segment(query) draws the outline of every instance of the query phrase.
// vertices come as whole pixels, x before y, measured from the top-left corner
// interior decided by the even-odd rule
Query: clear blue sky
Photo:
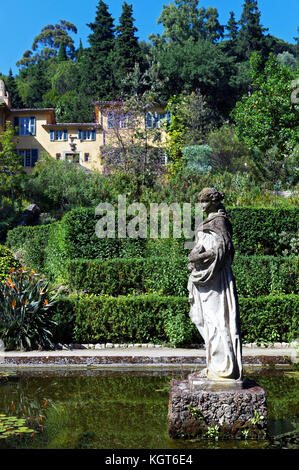
[[[24,51],[31,48],[34,37],[39,34],[42,27],[48,24],[56,24],[61,18],[74,23],[79,30],[75,40],[77,46],[81,37],[84,47],[89,45],[87,38],[91,31],[85,24],[94,21],[98,0],[10,0],[5,1],[5,5],[1,5],[1,37],[0,60],[0,73],[7,74],[11,66],[14,74],[19,70],[14,64],[22,57]],[[294,44],[294,38],[297,34],[297,28],[299,24],[299,0],[259,0],[258,3],[261,13],[262,24],[269,29],[269,33]],[[169,4],[170,0],[127,0],[128,4],[133,4],[135,23],[138,30],[139,39],[147,39],[151,33],[161,33],[162,27],[156,23],[164,4]],[[234,11],[238,21],[242,10],[243,0],[199,0],[199,6],[208,7],[208,6],[217,7],[221,24],[227,23],[230,11]],[[112,16],[117,24],[121,14],[123,0],[104,0],[107,5]]]

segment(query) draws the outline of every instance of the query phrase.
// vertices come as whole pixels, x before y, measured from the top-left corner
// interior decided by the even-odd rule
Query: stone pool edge
[[[176,367],[187,366],[195,366],[204,367],[206,362],[204,349],[158,348],[143,348],[133,347],[129,349],[101,349],[97,350],[83,349],[77,349],[46,351],[17,352],[17,351],[0,352],[0,367],[88,367],[151,366],[155,367],[172,366]],[[252,349],[248,348],[243,348],[243,366],[272,366],[287,367],[294,363],[298,363],[298,355],[297,348],[293,347],[286,348],[256,348]]]

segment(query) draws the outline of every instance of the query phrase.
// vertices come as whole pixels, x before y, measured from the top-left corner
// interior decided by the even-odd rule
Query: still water
[[[269,441],[255,441],[245,440],[225,441],[209,439],[193,440],[173,440],[168,437],[167,420],[169,393],[169,385],[172,378],[183,377],[191,372],[187,370],[109,370],[89,369],[79,370],[51,369],[17,370],[5,369],[6,372],[15,372],[10,378],[0,381],[0,416],[23,418],[26,424],[33,432],[14,437],[0,439],[0,449],[9,448],[54,449],[206,449],[211,448],[244,449],[254,449],[269,448],[276,437],[282,434],[298,430],[299,422],[298,388],[299,376],[298,371],[283,371],[274,369],[245,371],[245,376],[257,382],[267,391]]]

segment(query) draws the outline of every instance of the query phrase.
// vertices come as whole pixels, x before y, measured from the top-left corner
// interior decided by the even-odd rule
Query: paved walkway
[[[126,366],[136,366],[140,365],[147,366],[169,366],[194,365],[205,366],[205,349],[168,348],[162,347],[146,348],[132,347],[130,348],[109,348],[93,350],[87,349],[58,350],[52,351],[40,351],[20,352],[14,351],[4,352],[0,352],[0,367],[5,366],[39,367],[64,366],[94,366],[103,367]],[[294,347],[280,348],[251,348],[243,347],[243,365],[272,366],[289,366],[291,363],[298,362],[298,355]]]

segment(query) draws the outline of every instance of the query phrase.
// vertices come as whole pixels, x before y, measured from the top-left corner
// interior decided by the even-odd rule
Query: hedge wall
[[[96,294],[104,294],[112,296],[148,293],[158,293],[162,295],[187,296],[187,280],[189,275],[187,267],[187,256],[176,258],[163,257],[140,259],[113,259],[109,261],[77,259],[67,261],[66,277],[69,287],[75,290]],[[246,297],[266,295],[273,293],[285,293],[289,294],[298,292],[298,285],[299,261],[294,257],[250,256],[236,255],[233,265],[233,270],[239,295]]]
[[[160,239],[154,240],[148,239],[98,239],[95,233],[96,222],[100,219],[94,215],[94,209],[86,208],[72,210],[66,214],[60,223],[56,223],[48,226],[16,228],[8,232],[7,245],[14,250],[21,248],[25,250],[28,261],[34,268],[48,270],[55,276],[62,265],[57,265],[51,252],[55,247],[55,257],[61,260],[78,258],[93,259],[132,258],[144,258],[162,256],[174,257],[187,256],[184,247],[184,239]],[[228,208],[228,212],[233,225],[233,239],[236,251],[241,254],[251,255],[255,254],[280,256],[282,252],[287,247],[280,237],[281,232],[296,234],[299,209],[295,208],[279,209]],[[47,243],[51,243],[51,249],[47,250]]]
[[[59,323],[55,336],[55,341],[66,342],[77,341],[83,343],[104,343],[108,342],[119,343],[144,343],[148,342],[159,343],[164,342],[179,345],[186,345],[194,343],[202,343],[203,341],[189,317],[189,304],[187,298],[162,296],[152,295],[117,297],[118,298],[89,295],[75,297],[62,298],[57,305],[55,318]],[[243,342],[280,342],[291,341],[299,336],[299,295],[278,295],[253,298],[240,298],[241,329]]]

